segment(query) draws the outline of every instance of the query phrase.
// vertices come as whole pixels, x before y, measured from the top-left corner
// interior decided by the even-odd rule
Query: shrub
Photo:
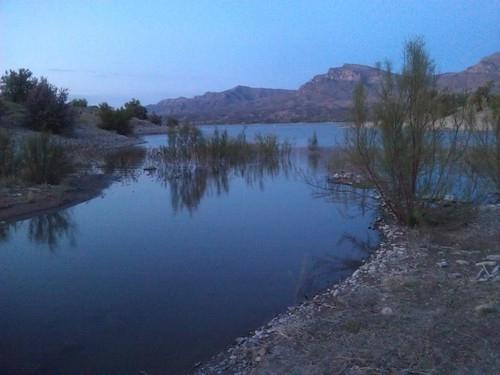
[[[7,132],[0,129],[0,177],[6,177],[10,176],[15,173],[16,167],[15,149],[15,145],[12,139]]]
[[[170,127],[175,127],[180,125],[179,120],[176,120],[178,119],[172,117],[168,117],[166,121],[167,126]]]
[[[99,126],[103,129],[107,130],[116,131],[118,134],[127,135],[131,133],[133,129],[130,123],[130,112],[123,108],[114,109],[106,103],[99,104],[98,115],[101,121]]]
[[[32,76],[32,72],[27,69],[19,69],[17,72],[12,70],[6,71],[4,75],[0,79],[0,89],[4,97],[8,100],[18,103],[22,103],[27,100],[29,91],[37,84],[37,79]]]
[[[73,107],[84,108],[86,108],[88,105],[88,103],[86,99],[85,98],[82,98],[78,99],[73,99],[70,103]]]
[[[59,89],[49,83],[45,78],[41,78],[41,80],[30,90],[26,101],[27,117],[27,124],[31,129],[39,131],[49,131],[58,134],[69,131],[73,125],[74,117],[74,113],[71,106],[66,103],[68,95],[66,89]]]
[[[128,113],[130,118],[135,117],[139,119],[146,120],[147,118],[147,109],[143,106],[141,104],[139,100],[137,99],[131,99],[130,101],[124,104],[124,108]]]
[[[149,121],[156,125],[161,125],[162,123],[162,117],[154,112],[149,116]]]
[[[48,134],[44,133],[32,137],[26,140],[22,147],[20,158],[22,166],[23,177],[28,182],[38,184],[58,184],[65,176],[73,171],[73,167],[62,146],[50,139]]]
[[[347,139],[353,164],[360,167],[369,183],[375,187],[388,208],[402,224],[413,225],[420,223],[426,209],[436,201],[443,201],[447,194],[452,194],[461,180],[459,175],[466,172],[459,164],[463,149],[468,147],[466,134],[464,134],[464,117],[458,114],[453,116],[451,129],[446,129],[446,120],[442,111],[441,99],[436,90],[436,77],[434,71],[434,65],[427,53],[424,42],[420,39],[410,41],[405,45],[403,67],[401,74],[395,75],[388,63],[383,74],[379,100],[374,107],[373,114],[374,126],[370,127],[367,123],[368,114],[363,86],[356,87],[353,98],[354,108],[354,122]]]

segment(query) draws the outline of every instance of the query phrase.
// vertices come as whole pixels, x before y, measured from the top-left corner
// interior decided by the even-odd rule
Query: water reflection
[[[350,274],[362,264],[362,260],[366,258],[376,247],[376,239],[369,235],[363,240],[351,233],[344,233],[332,251],[320,256],[317,255],[305,254],[301,266],[301,270],[297,285],[296,294],[296,299],[299,302],[312,296],[319,291],[324,289],[334,284],[346,276]],[[350,249],[347,254],[339,255],[339,249]]]
[[[126,148],[110,154],[106,155],[104,159],[103,172],[110,175],[114,175],[120,178],[124,182],[136,182],[142,173],[142,169],[147,153],[146,149],[142,147],[133,147],[129,148]]]
[[[76,225],[74,221],[70,210],[62,210],[57,212],[37,216],[22,222],[6,223],[0,227],[0,241],[7,242],[10,238],[12,233],[14,233],[23,226],[26,226],[26,235],[29,240],[35,243],[47,245],[52,252],[57,249],[63,239],[68,239],[70,246],[75,246],[76,241],[75,239]]]
[[[69,209],[57,212],[35,217],[30,220],[28,226],[28,236],[31,241],[48,245],[49,249],[53,251],[58,247],[59,243],[63,238],[67,238],[73,247],[75,243],[75,234],[76,226],[72,219]]]
[[[204,197],[211,194],[218,196],[229,193],[231,180],[240,176],[248,186],[257,186],[263,190],[265,180],[282,174],[286,177],[293,167],[293,162],[289,159],[272,158],[257,162],[242,162],[231,165],[222,164],[212,165],[200,165],[193,163],[169,163],[152,158],[147,161],[153,166],[146,169],[170,190],[171,205],[175,213],[185,209],[191,213],[197,208]]]

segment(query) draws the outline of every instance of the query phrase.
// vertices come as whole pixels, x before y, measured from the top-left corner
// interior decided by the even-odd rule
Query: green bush
[[[62,146],[50,139],[48,134],[45,133],[33,136],[25,141],[21,149],[20,156],[23,178],[28,182],[38,184],[58,184],[65,176],[73,171],[73,167]]]
[[[123,108],[114,109],[106,103],[99,104],[98,115],[101,121],[99,126],[103,129],[108,130],[115,131],[119,134],[126,135],[132,133],[133,129],[130,123],[130,112]]]
[[[162,117],[154,112],[149,116],[149,121],[156,125],[161,125],[162,123]]]
[[[166,123],[168,127],[174,127],[179,126],[180,122],[175,118],[171,117],[168,117],[166,121]]]
[[[27,100],[29,92],[32,88],[36,86],[37,82],[36,78],[32,77],[32,72],[27,69],[19,69],[17,72],[12,70],[6,71],[4,75],[0,79],[0,89],[4,97],[8,100],[18,103],[23,103]]]
[[[143,106],[141,104],[139,100],[133,98],[128,102],[124,104],[124,108],[128,113],[130,118],[134,117],[139,119],[146,120],[147,118],[147,109]]]
[[[15,146],[14,142],[7,132],[0,129],[0,177],[7,177],[12,175],[16,172],[16,168]]]
[[[87,100],[83,98],[79,98],[81,99],[74,99],[69,103],[74,107],[83,108],[87,108],[88,104]]]
[[[71,130],[74,120],[74,113],[72,107],[66,103],[68,95],[67,90],[58,88],[50,84],[45,78],[41,78],[39,82],[30,90],[26,101],[27,119],[27,126],[34,130],[52,132],[58,134],[67,132]]]

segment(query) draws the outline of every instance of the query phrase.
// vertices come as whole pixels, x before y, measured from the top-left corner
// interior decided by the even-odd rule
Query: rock
[[[493,267],[497,264],[496,263],[495,261],[481,261],[483,262],[479,262],[475,264],[475,265],[479,267],[486,266],[484,267],[488,266]]]
[[[492,254],[490,255],[489,255],[485,258],[489,261],[500,262],[500,254]]]
[[[482,304],[475,307],[475,311],[482,314],[493,313],[499,310],[497,304],[493,303],[488,303],[486,304]]]
[[[381,314],[387,316],[393,315],[393,311],[392,308],[388,307],[384,307],[381,311]]]
[[[448,273],[448,278],[450,278],[457,279],[462,277],[462,274],[458,273]]]
[[[437,261],[436,265],[441,268],[445,268],[448,267],[448,262],[446,260],[442,260],[438,262]]]
[[[457,264],[462,265],[469,265],[470,263],[470,262],[465,260],[459,259],[455,261]]]

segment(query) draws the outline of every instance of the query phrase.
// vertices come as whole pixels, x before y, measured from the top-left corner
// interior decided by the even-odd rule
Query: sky
[[[480,58],[500,51],[500,0],[414,0],[383,1],[379,0],[350,1],[318,0],[157,0],[58,0],[0,0],[0,70],[28,68],[37,76],[44,76],[57,86],[68,88],[72,97],[86,97],[91,104],[105,101],[118,106],[132,97],[139,98],[144,105],[166,98],[200,95],[208,91],[221,91],[238,85],[295,89],[316,75],[346,63],[372,64],[388,59],[398,68],[405,40],[417,36],[423,37],[439,72],[459,71],[478,62]]]

